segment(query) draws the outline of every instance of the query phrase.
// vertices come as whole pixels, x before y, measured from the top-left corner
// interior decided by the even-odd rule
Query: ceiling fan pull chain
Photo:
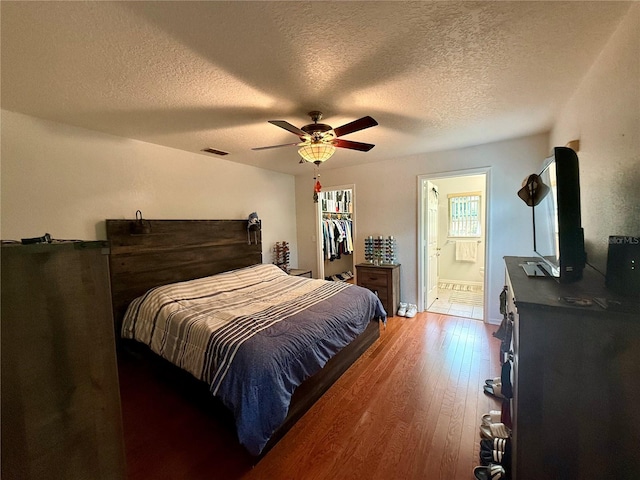
[[[318,165],[314,166],[314,193],[313,195],[314,203],[318,203],[318,195],[321,191],[322,186],[321,185],[319,179],[320,175],[319,174],[319,170]]]

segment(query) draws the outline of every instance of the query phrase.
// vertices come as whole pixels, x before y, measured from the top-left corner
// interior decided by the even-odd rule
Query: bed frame
[[[107,237],[110,243],[110,271],[115,330],[119,351],[132,342],[120,339],[120,334],[123,317],[129,303],[153,287],[170,283],[194,279],[256,264],[262,263],[262,246],[260,225],[248,228],[248,220],[123,220],[107,219],[106,223]],[[301,384],[294,393],[287,418],[271,438],[258,459],[265,455],[324,393],[380,336],[378,320],[373,318],[366,330],[350,344],[328,361],[324,368]]]

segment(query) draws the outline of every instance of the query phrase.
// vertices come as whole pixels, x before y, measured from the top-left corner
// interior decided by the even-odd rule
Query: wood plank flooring
[[[381,331],[381,337],[335,384],[270,452],[256,464],[237,442],[231,423],[212,414],[206,403],[196,400],[160,377],[151,369],[130,358],[123,358],[119,361],[128,475],[129,480],[270,479],[322,480],[327,479],[473,479],[473,467],[478,464],[480,416],[492,409],[499,409],[501,403],[481,392],[485,379],[499,376],[499,341],[490,335],[498,328],[475,320],[432,313],[420,313],[413,318],[392,317]]]

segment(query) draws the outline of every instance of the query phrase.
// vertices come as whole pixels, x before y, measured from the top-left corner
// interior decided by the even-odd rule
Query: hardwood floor
[[[499,402],[481,392],[485,380],[499,375],[499,341],[490,335],[498,328],[475,320],[432,313],[419,313],[415,318],[392,317],[381,331],[381,337],[326,393],[274,448],[254,466],[251,458],[237,442],[231,422],[212,413],[207,403],[195,399],[171,383],[162,380],[152,368],[129,358],[120,359],[121,392],[129,479],[190,479],[279,479],[471,479],[473,467],[478,464],[479,441],[478,430],[481,414],[500,407]]]

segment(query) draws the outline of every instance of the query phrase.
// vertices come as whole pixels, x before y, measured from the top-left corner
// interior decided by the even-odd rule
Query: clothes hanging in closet
[[[324,258],[331,261],[340,258],[344,254],[349,254],[353,253],[352,223],[351,219],[337,218],[324,218],[322,223],[323,233],[323,244]]]

